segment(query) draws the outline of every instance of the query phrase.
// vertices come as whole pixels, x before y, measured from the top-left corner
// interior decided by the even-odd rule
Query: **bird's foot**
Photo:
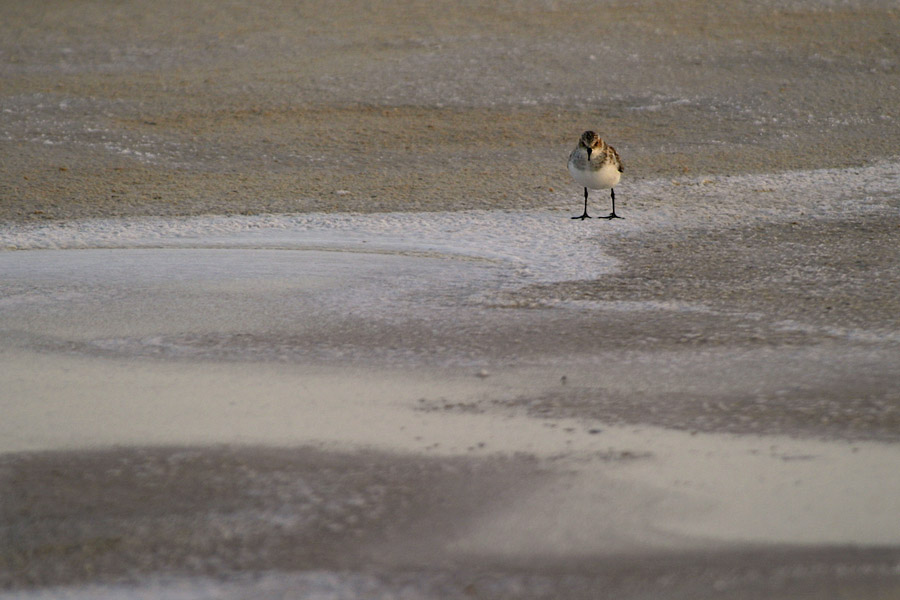
[[[605,219],[609,220],[617,218],[621,219],[624,218],[617,215],[613,212],[606,216],[600,217],[597,218]]]
[[[578,219],[582,220],[592,218],[585,212],[583,215],[579,216],[574,216],[570,218],[574,219]]]

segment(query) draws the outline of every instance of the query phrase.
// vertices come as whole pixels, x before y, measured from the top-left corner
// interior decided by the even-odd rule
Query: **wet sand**
[[[497,529],[472,533],[471,526],[483,526],[484,516],[517,504],[522,486],[556,481],[558,493],[572,482],[529,458],[471,459],[401,454],[323,452],[318,449],[231,448],[194,446],[5,456],[1,465],[17,492],[4,505],[18,517],[10,531],[15,545],[4,553],[4,585],[21,591],[3,594],[12,598],[115,598],[119,597],[192,598],[236,598],[261,595],[282,597],[547,598],[590,598],[612,592],[627,598],[670,597],[795,598],[799,596],[890,598],[896,589],[896,549],[850,545],[753,545],[624,551],[609,530],[600,538],[618,550],[577,555],[547,552],[547,541],[539,542],[530,553],[496,551]],[[517,523],[513,533],[527,537],[547,534],[541,526],[552,521],[544,511],[534,530]],[[52,484],[53,496],[40,492]],[[607,487],[620,494],[614,480]]]
[[[0,277],[0,439],[0,596],[5,598],[238,597],[587,598],[893,598],[900,592],[900,532],[896,528],[900,428],[899,299],[900,14],[892,2],[798,2],[733,4],[715,9],[690,1],[612,3],[598,21],[578,2],[352,4],[286,3],[4,3],[0,10]],[[624,221],[574,223],[581,196],[564,169],[570,147],[585,128],[595,128],[618,149],[627,166],[616,200]],[[597,192],[591,206],[599,215],[608,199]]]
[[[3,238],[27,249],[0,254],[7,292],[3,299],[0,398],[5,533],[3,582],[12,597],[224,596],[259,595],[373,597],[593,597],[612,588],[625,597],[659,594],[761,598],[825,592],[887,598],[897,589],[897,520],[896,336],[879,307],[892,296],[869,285],[856,320],[766,319],[783,295],[746,307],[727,297],[660,298],[604,299],[611,288],[567,279],[587,260],[615,281],[629,272],[607,263],[594,235],[565,234],[529,254],[530,235],[496,231],[512,212],[374,215],[81,222],[11,228]],[[574,226],[562,210],[517,214],[520,229]],[[415,230],[431,230],[432,250],[404,237]],[[623,226],[624,233],[669,226],[651,222]],[[724,268],[705,271],[720,277],[734,270],[734,259]]]

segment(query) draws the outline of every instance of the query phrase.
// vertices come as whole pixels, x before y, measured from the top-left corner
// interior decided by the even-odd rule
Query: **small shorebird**
[[[608,216],[600,217],[605,219],[622,218],[615,214],[615,200],[614,187],[619,181],[623,170],[623,166],[618,154],[614,148],[603,141],[598,134],[592,131],[585,131],[581,136],[577,146],[571,153],[568,160],[568,169],[575,181],[584,187],[584,214],[571,218],[578,219],[592,218],[587,214],[588,189],[611,189],[612,211]]]

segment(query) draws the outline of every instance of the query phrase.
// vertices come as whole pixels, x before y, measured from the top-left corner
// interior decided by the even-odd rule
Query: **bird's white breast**
[[[592,189],[602,189],[611,188],[618,184],[621,176],[617,166],[610,162],[603,164],[599,169],[593,164],[586,164],[586,161],[582,161],[570,160],[568,166],[569,171],[576,182],[585,187]],[[579,168],[582,165],[588,168]]]

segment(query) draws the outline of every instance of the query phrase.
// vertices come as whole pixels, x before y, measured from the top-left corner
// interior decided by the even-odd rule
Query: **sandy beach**
[[[0,598],[578,598],[885,599],[900,596],[900,95],[900,10],[889,1],[677,2],[630,1],[595,3],[521,0],[495,3],[139,2],[3,2],[0,11]],[[626,167],[615,193],[619,221],[577,221],[583,194],[566,171],[566,158],[584,129],[596,129],[621,155]],[[604,213],[609,192],[591,193],[591,214]]]

